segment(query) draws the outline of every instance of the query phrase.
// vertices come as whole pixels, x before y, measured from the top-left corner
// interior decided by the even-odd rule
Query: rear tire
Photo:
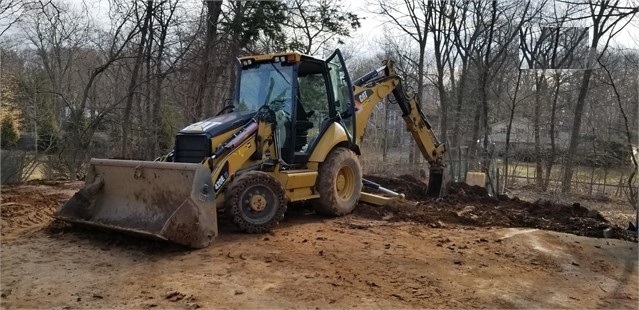
[[[226,193],[225,202],[225,208],[231,216],[235,224],[242,230],[249,233],[260,233],[272,230],[284,217],[287,207],[284,189],[278,180],[270,174],[259,171],[250,171],[240,176],[233,181]]]
[[[339,147],[331,151],[326,160],[320,165],[319,172],[319,179],[316,188],[321,197],[315,203],[317,213],[333,216],[340,216],[348,214],[355,208],[356,204],[360,197],[363,184],[361,166],[356,154],[352,151],[345,148]]]

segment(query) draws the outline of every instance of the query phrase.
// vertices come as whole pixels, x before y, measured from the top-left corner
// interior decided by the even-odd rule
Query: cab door
[[[332,91],[334,106],[336,113],[337,122],[343,126],[347,133],[351,148],[355,145],[355,139],[356,135],[355,128],[356,124],[355,119],[355,107],[351,81],[350,77],[341,53],[339,49],[338,48],[326,61],[327,67],[329,68],[330,88]]]

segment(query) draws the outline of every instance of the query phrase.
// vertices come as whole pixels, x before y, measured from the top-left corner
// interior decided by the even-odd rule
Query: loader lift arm
[[[383,66],[370,72],[358,79],[352,82],[355,101],[357,127],[356,131],[358,135],[356,143],[360,145],[369,119],[374,107],[392,93],[392,103],[396,103],[400,107],[407,129],[412,135],[423,156],[428,163],[430,172],[428,185],[427,196],[436,197],[445,194],[445,174],[444,154],[446,150],[445,145],[438,140],[431,126],[420,107],[418,98],[414,91],[407,91],[404,87],[401,79],[395,71],[393,61],[384,59]]]

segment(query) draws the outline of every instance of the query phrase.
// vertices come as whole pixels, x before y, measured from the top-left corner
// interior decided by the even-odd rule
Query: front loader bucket
[[[442,197],[446,195],[448,186],[449,178],[448,169],[441,167],[430,169],[427,191],[426,194],[427,197],[436,198]]]
[[[217,216],[210,170],[205,166],[197,164],[118,160],[92,159],[84,188],[79,191],[66,203],[58,207],[54,216],[65,221],[83,224],[170,241],[191,247],[200,248],[208,246],[217,235]]]

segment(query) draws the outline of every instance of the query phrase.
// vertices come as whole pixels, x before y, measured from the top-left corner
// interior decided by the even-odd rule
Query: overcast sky
[[[352,33],[351,37],[345,39],[346,44],[342,48],[354,51],[357,55],[370,56],[374,55],[382,50],[381,43],[384,38],[384,33],[393,26],[389,22],[385,28],[383,25],[386,21],[383,17],[372,13],[379,10],[379,5],[373,0],[360,0],[356,1],[346,2],[345,6],[360,17],[362,27]],[[633,49],[639,49],[639,17],[636,17],[614,40],[615,45]],[[85,0],[89,8],[89,13],[94,17],[97,22],[103,22],[107,24],[109,5],[108,0]],[[201,0],[186,0],[182,3],[193,7],[194,14],[198,14],[201,9]],[[19,27],[14,24],[10,31],[5,33],[5,37],[12,36],[19,34]],[[66,0],[72,5],[81,6],[82,0]],[[6,24],[8,19],[0,20],[0,31]],[[626,0],[628,5],[638,2],[635,0]],[[397,35],[403,35],[397,30],[393,32]]]

